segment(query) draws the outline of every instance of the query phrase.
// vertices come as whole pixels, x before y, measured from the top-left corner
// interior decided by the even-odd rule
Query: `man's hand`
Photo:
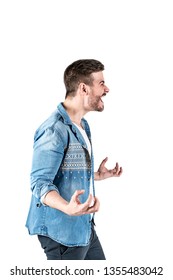
[[[101,180],[106,179],[112,177],[117,177],[121,176],[121,175],[123,171],[121,166],[120,168],[118,163],[117,162],[114,168],[112,169],[107,169],[105,166],[106,163],[108,159],[108,157],[106,157],[101,163],[97,172],[95,172],[94,177],[95,180]]]
[[[99,209],[100,204],[98,199],[90,194],[85,202],[83,203],[80,202],[79,197],[81,195],[86,191],[84,190],[76,190],[72,196],[69,203],[68,201],[67,201],[63,198],[60,195],[57,191],[51,190],[53,191],[48,192],[45,197],[43,203],[44,201],[44,204],[50,207],[54,208],[63,212],[69,215],[74,216],[79,216],[81,215],[94,213],[98,211]]]
[[[85,202],[83,203],[80,202],[79,197],[81,195],[84,193],[84,190],[76,190],[67,206],[66,207],[66,214],[74,216],[78,216],[81,215],[94,213],[98,211],[99,209],[100,204],[98,199],[90,194]]]

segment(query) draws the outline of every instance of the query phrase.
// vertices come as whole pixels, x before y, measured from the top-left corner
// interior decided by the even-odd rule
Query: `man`
[[[90,129],[88,123],[82,116],[91,111],[103,111],[104,105],[102,98],[110,91],[105,84],[103,75],[104,65],[99,61],[92,59],[83,59],[74,62],[65,69],[64,76],[64,81],[66,89],[66,94],[65,101],[59,104],[56,111],[43,123],[35,133],[33,158],[31,176],[32,199],[26,225],[30,234],[37,234],[42,247],[44,250],[48,260],[104,260],[105,256],[101,245],[94,228],[94,213],[99,210],[99,200],[95,195],[94,180],[102,180],[111,177],[119,177],[122,173],[122,169],[117,162],[115,168],[108,170],[105,165],[107,158],[103,160],[99,167],[98,171],[94,173],[94,165]]]

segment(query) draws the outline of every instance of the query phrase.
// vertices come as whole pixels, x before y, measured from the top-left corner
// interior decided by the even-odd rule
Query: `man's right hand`
[[[87,199],[84,203],[81,203],[79,197],[80,195],[84,194],[85,191],[83,190],[76,190],[72,196],[70,201],[68,202],[64,199],[61,197],[59,193],[53,190],[49,192],[48,192],[45,197],[43,201],[44,204],[50,207],[54,208],[63,212],[71,216],[79,216],[81,215],[94,213],[98,211],[99,209],[100,204],[98,198],[96,197],[94,197],[90,194]]]
[[[66,207],[67,212],[66,212],[68,215],[77,216],[81,215],[94,213],[98,211],[99,209],[100,204],[98,198],[96,197],[94,197],[90,194],[85,202],[83,203],[80,202],[79,197],[81,195],[86,191],[83,190],[76,190],[67,206]]]

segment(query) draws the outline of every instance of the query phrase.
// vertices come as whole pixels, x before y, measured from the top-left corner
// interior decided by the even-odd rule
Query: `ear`
[[[88,91],[87,86],[85,83],[80,83],[79,86],[80,92],[82,95],[86,95]]]

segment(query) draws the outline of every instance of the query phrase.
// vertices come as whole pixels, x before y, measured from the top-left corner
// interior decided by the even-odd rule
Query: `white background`
[[[116,266],[164,266],[165,280],[171,279],[173,242],[172,217],[173,212],[172,199],[172,185],[173,150],[172,123],[173,118],[172,107],[173,79],[173,14],[172,1],[139,1],[83,0],[43,1],[0,1],[0,53],[1,133],[1,197],[0,201],[1,229],[1,257],[8,270],[16,265],[25,266],[45,263],[45,256],[36,238],[29,236],[25,226],[31,195],[29,177],[31,165],[33,138],[35,130],[55,109],[58,103],[64,100],[65,90],[63,83],[63,73],[65,68],[76,59],[85,58],[94,58],[102,61],[105,66],[104,77],[110,92],[105,99],[105,110],[101,113],[90,113],[86,117],[91,126],[96,168],[104,157],[109,156],[108,167],[112,168],[118,160],[124,171],[122,178],[113,178],[100,182],[96,182],[96,191],[101,203],[100,211],[96,216],[96,230],[104,248],[107,259],[107,265]],[[153,276],[149,279],[159,279]]]

